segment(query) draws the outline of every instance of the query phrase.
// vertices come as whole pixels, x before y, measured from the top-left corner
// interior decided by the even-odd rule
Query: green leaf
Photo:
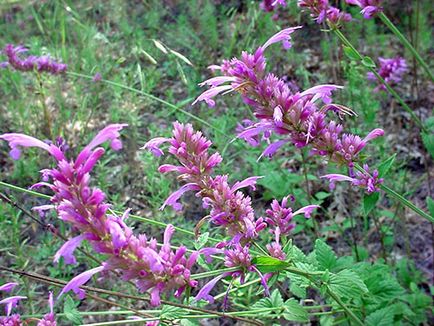
[[[428,209],[431,215],[434,216],[434,201],[431,197],[427,197],[426,202],[427,200],[427,203]]]
[[[394,306],[390,306],[376,311],[367,316],[365,323],[368,326],[386,326],[393,325],[394,318],[395,308]]]
[[[318,192],[314,195],[316,199],[317,198],[319,200],[323,200],[331,195],[330,193],[322,191]]]
[[[200,235],[199,236],[195,242],[195,246],[196,250],[198,250],[204,247],[208,240],[209,236],[209,232],[206,232]]]
[[[307,311],[294,299],[292,298],[287,300],[284,304],[283,308],[284,308],[283,316],[286,320],[300,322],[308,322],[309,320]]]
[[[334,267],[335,267],[337,262],[337,258],[333,251],[331,247],[326,244],[323,240],[319,239],[317,239],[315,243],[315,256],[319,266],[321,269],[326,270],[324,269],[330,270]]]
[[[363,57],[362,61],[362,65],[363,65],[368,68],[375,68],[376,66],[375,62],[370,58],[371,57],[366,56],[364,57]]]
[[[384,177],[388,172],[392,166],[395,160],[397,154],[396,153],[390,157],[379,164],[378,168],[379,176],[380,177]]]
[[[270,297],[266,297],[261,299],[254,304],[251,308],[254,310],[256,309],[267,308],[276,308],[275,312],[271,310],[266,312],[261,312],[261,316],[268,315],[266,316],[275,315],[280,316],[281,310],[284,303],[283,299],[278,289],[276,289],[271,293]]]
[[[343,46],[344,53],[350,60],[355,61],[356,61],[360,60],[360,56],[355,50],[350,47],[346,46]]]
[[[423,143],[428,152],[434,160],[434,134],[422,133],[421,134],[423,142]]]
[[[165,320],[169,320],[178,319],[178,318],[186,313],[184,309],[177,307],[166,305],[164,305],[161,312],[160,318]]]
[[[69,296],[67,296],[64,303],[64,311],[65,317],[75,325],[79,325],[82,324],[82,317],[79,313],[79,312],[76,308],[78,304]]]
[[[369,214],[371,210],[375,207],[379,199],[379,194],[378,192],[374,192],[370,194],[365,194],[363,200],[363,204],[364,214],[367,215]]]
[[[351,270],[343,270],[335,274],[331,274],[330,279],[329,285],[331,290],[341,297],[351,298],[355,298],[359,297],[364,293],[369,292],[365,284],[358,274]]]
[[[252,262],[261,273],[273,273],[281,271],[289,267],[289,263],[288,262],[279,260],[279,259],[267,256],[258,256],[260,257],[255,257],[252,261]]]

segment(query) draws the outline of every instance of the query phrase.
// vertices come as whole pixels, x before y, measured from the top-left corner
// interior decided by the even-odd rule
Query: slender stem
[[[434,81],[434,76],[430,70],[429,66],[428,65],[419,54],[418,52],[402,33],[399,30],[382,11],[378,15],[378,16],[382,21],[398,38],[403,44],[412,54],[418,62],[423,68],[432,81]]]
[[[191,279],[199,279],[217,275],[220,275],[227,272],[231,272],[236,271],[240,269],[239,267],[229,267],[231,268],[227,268],[215,270],[210,271],[191,275]]]
[[[422,217],[426,219],[432,223],[434,223],[434,217],[428,214],[419,208],[410,201],[405,198],[392,189],[383,184],[380,184],[379,187],[391,197],[397,200],[409,208]],[[369,173],[360,166],[357,163],[354,165],[357,170],[364,173]]]
[[[410,115],[411,117],[418,126],[420,128],[424,131],[427,132],[427,131],[420,119],[416,115],[413,111],[405,102],[399,95],[377,72],[374,67],[364,66],[381,82],[392,95]],[[338,36],[342,43],[351,49],[358,57],[361,62],[364,58],[361,54],[343,34],[339,29],[333,28],[333,32]]]
[[[40,95],[41,105],[42,105],[45,124],[45,132],[46,132],[45,136],[46,136],[51,140],[53,140],[52,127],[52,121],[51,116],[49,112],[49,110],[46,104],[46,98],[41,75],[36,70],[36,74],[38,82],[39,89],[38,90],[38,94]]]
[[[178,106],[157,97],[153,95],[132,87],[127,86],[107,79],[102,79],[100,82],[130,91],[134,93],[139,94],[150,99],[161,103],[167,106],[175,111],[178,111],[192,118],[209,127],[214,130],[220,134],[229,138],[229,136],[223,131],[212,125],[206,121],[187,111]],[[83,74],[74,72],[67,72],[68,75],[87,79],[92,80],[93,76]]]
[[[331,290],[329,286],[327,286],[327,292],[345,311],[357,325],[363,326],[364,324],[354,313],[351,309],[349,309],[341,299]]]
[[[207,314],[211,314],[216,315],[220,317],[226,317],[256,325],[262,326],[264,324],[261,322],[256,320],[243,318],[225,313],[220,312],[196,307],[189,306],[182,304],[168,301],[164,300],[161,300],[162,305],[163,304],[186,309],[190,311],[196,311]],[[24,276],[38,281],[58,287],[63,287],[68,282],[49,277],[36,273],[19,270],[0,265],[0,270],[6,271]],[[129,299],[140,301],[150,302],[150,299],[142,296],[132,295],[124,293],[97,288],[83,285],[80,288],[87,291],[98,293]]]

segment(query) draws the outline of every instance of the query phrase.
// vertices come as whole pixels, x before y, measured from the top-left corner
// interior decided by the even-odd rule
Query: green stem
[[[236,271],[240,269],[239,267],[229,267],[231,268],[227,268],[209,271],[201,273],[191,275],[191,279],[199,279],[213,276],[220,275],[226,272],[231,272]]]
[[[407,39],[384,13],[380,12],[378,16],[382,21],[398,38],[404,45],[412,54],[418,62],[423,68],[432,81],[434,81],[434,76],[430,70],[430,69],[428,65],[419,54],[418,52],[413,46]]]
[[[426,219],[432,223],[434,223],[434,217],[428,214],[419,208],[410,201],[405,198],[401,195],[392,189],[386,186],[387,185],[380,184],[379,186],[381,190],[382,190],[391,197],[397,200],[401,203],[409,208],[422,217]],[[369,173],[363,169],[360,165],[356,164],[355,163],[355,168],[360,171],[364,173]]]
[[[220,134],[227,136],[227,133],[217,128],[206,121],[187,111],[178,106],[157,97],[151,94],[147,93],[135,88],[124,85],[119,83],[104,79],[103,78],[100,82],[113,86],[124,89],[137,94],[141,95],[150,99],[157,102],[161,103],[170,108],[174,111],[178,111],[207,126],[214,130]],[[87,79],[92,80],[93,76],[72,72],[67,72],[68,75]]]
[[[364,324],[353,312],[352,310],[348,308],[342,300],[327,286],[327,294],[335,300],[353,320],[357,325],[363,326]]]
[[[376,68],[371,66],[365,65],[362,66],[365,67],[381,82],[392,95],[400,104],[410,115],[419,128],[425,132],[427,131],[420,119],[416,115],[413,111],[405,102],[393,88],[381,77],[375,69]],[[345,46],[349,47],[357,57],[361,61],[365,58],[361,54],[343,34],[339,29],[333,28],[333,32],[335,33]]]

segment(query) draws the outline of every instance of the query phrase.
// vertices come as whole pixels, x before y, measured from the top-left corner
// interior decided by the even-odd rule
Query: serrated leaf
[[[356,61],[360,60],[360,58],[359,54],[350,47],[347,46],[343,46],[344,54],[351,60]]]
[[[318,264],[321,269],[326,270],[324,269],[330,270],[334,267],[335,267],[337,262],[337,258],[331,247],[326,244],[323,240],[319,239],[318,238],[315,242],[315,257]]]
[[[181,316],[185,314],[185,313],[184,309],[177,307],[166,305],[164,305],[161,312],[160,317],[161,319],[170,320],[177,319]]]
[[[380,177],[384,177],[388,172],[392,166],[395,160],[397,154],[396,153],[390,157],[379,164],[378,168],[379,176]]]
[[[367,56],[363,57],[362,61],[362,65],[364,65],[366,67],[371,68],[375,68],[376,66],[375,62],[370,58],[370,57]]]
[[[252,261],[252,262],[261,273],[273,273],[277,272],[282,271],[291,265],[288,262],[280,260],[276,258],[267,256],[258,256],[260,257],[255,257]]]
[[[284,310],[283,314],[283,318],[290,321],[304,322],[308,322],[309,320],[307,311],[294,299],[292,298],[286,301],[283,306]]]
[[[365,320],[365,324],[368,326],[386,326],[393,325],[394,318],[395,308],[394,306],[390,306],[376,311],[367,316]]]
[[[69,296],[67,296],[64,303],[64,311],[65,317],[75,325],[79,325],[82,324],[82,317],[76,307],[77,303]]]
[[[375,207],[379,199],[379,194],[378,192],[374,192],[370,194],[365,194],[363,200],[363,206],[364,214],[367,215],[369,214],[371,210]]]
[[[186,63],[191,66],[193,66],[192,62],[186,57],[180,53],[171,49],[170,48],[170,52]]]
[[[341,297],[351,298],[355,298],[359,297],[364,293],[369,292],[365,284],[358,274],[351,270],[343,270],[338,273],[330,275],[330,280],[329,285],[331,290]]]
[[[166,48],[162,43],[155,39],[152,40],[154,44],[159,50],[165,54],[169,53],[168,52]]]
[[[275,312],[271,310],[266,312],[262,312],[261,315],[267,315],[267,316],[276,314],[279,316],[283,305],[284,303],[283,299],[278,289],[275,289],[270,295],[270,297],[266,297],[261,299],[255,303],[252,307],[253,310],[257,309],[266,308],[276,308]]]

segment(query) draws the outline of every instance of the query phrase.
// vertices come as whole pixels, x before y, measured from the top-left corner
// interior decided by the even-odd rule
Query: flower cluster
[[[371,18],[376,14],[382,11],[383,9],[381,5],[382,0],[346,0],[346,3],[349,4],[358,6],[362,8],[361,13],[362,13],[364,18],[366,19],[370,19]]]
[[[163,244],[159,250],[156,239],[149,239],[143,234],[135,236],[130,228],[125,223],[129,210],[120,216],[110,212],[110,207],[105,201],[105,194],[99,189],[90,187],[90,172],[104,153],[104,148],[98,146],[108,141],[114,150],[118,150],[122,147],[119,131],[124,128],[126,124],[114,124],[108,126],[98,133],[94,139],[81,151],[75,160],[67,159],[64,152],[54,144],[49,145],[35,138],[20,134],[3,134],[0,138],[8,141],[11,148],[11,156],[17,160],[20,155],[20,147],[39,147],[49,152],[57,162],[57,168],[42,170],[44,181],[36,184],[34,187],[48,186],[54,193],[51,201],[53,205],[45,205],[35,209],[40,210],[55,208],[60,219],[71,224],[79,234],[65,243],[54,256],[55,263],[63,256],[65,263],[74,264],[76,260],[73,253],[83,240],[87,240],[96,252],[107,255],[107,259],[102,266],[90,270],[72,279],[60,294],[73,290],[82,298],[85,293],[78,287],[87,282],[95,274],[104,270],[115,270],[121,272],[123,280],[134,280],[140,291],[150,291],[152,305],[159,305],[161,292],[176,290],[175,296],[180,296],[186,287],[193,287],[197,285],[196,281],[190,279],[190,270],[197,257],[197,253],[193,253],[190,257],[186,257],[186,248],[182,246],[174,252],[170,248],[170,240],[174,232],[174,227],[170,225],[166,228]]]
[[[343,22],[347,22],[353,20],[350,14],[341,11],[337,8],[330,5],[328,0],[298,0],[298,6],[301,8],[305,8],[310,11],[311,17],[319,24],[326,22],[336,27],[340,25],[342,21]]]
[[[390,58],[381,58],[380,56],[379,60],[380,64],[380,68],[378,74],[389,84],[397,84],[401,82],[403,75],[408,71],[406,60],[400,57]],[[378,83],[378,80],[372,72],[368,72],[367,75],[368,80]],[[380,83],[375,89],[375,91],[386,90],[385,84]]]
[[[262,0],[260,3],[260,9],[264,11],[265,12],[274,12],[273,19],[276,20],[279,18],[277,11],[277,10],[279,6],[284,7],[286,7],[287,4],[285,0]]]
[[[12,310],[17,306],[20,301],[28,298],[24,296],[12,296],[3,299],[0,301],[0,305],[4,305],[5,307],[6,316],[0,316],[0,325],[5,326],[21,326],[25,324],[22,322],[20,314],[15,314],[11,315]],[[46,314],[43,318],[38,321],[37,326],[56,326],[57,324],[55,315],[53,309],[54,304],[53,300],[53,296],[50,291],[49,298],[49,302],[50,312]],[[18,285],[18,283],[12,282],[0,286],[0,292],[4,292],[9,293]]]
[[[210,67],[214,70],[220,70],[223,76],[214,77],[200,84],[212,86],[193,102],[204,101],[210,105],[214,104],[213,97],[222,92],[236,91],[240,93],[244,102],[251,106],[258,121],[246,127],[238,136],[250,143],[259,141],[261,133],[265,139],[274,134],[285,137],[269,144],[261,155],[271,157],[279,148],[288,143],[292,143],[299,149],[310,145],[312,154],[327,157],[334,162],[351,166],[358,160],[358,155],[366,145],[368,141],[383,135],[384,131],[380,129],[374,129],[364,138],[351,134],[343,133],[342,125],[333,120],[328,120],[327,112],[337,113],[339,117],[345,114],[355,114],[351,110],[341,105],[332,103],[332,92],[342,87],[334,85],[319,85],[301,92],[292,92],[284,81],[273,74],[265,72],[266,60],[262,51],[271,44],[278,42],[289,42],[291,33],[300,27],[284,29],[275,35],[253,54],[243,52],[240,59],[224,60],[221,66],[214,65]]]
[[[44,72],[51,74],[60,74],[66,72],[68,65],[58,62],[46,55],[42,56],[37,56],[31,55],[24,58],[21,57],[22,54],[28,51],[24,46],[15,46],[12,44],[7,44],[2,52],[8,57],[8,61],[1,63],[0,64],[1,67],[5,67],[10,66],[16,70],[25,72],[29,71],[33,71]]]
[[[373,170],[372,175],[369,172],[369,166],[366,164],[364,164],[363,169],[365,171],[356,171],[356,173],[351,173],[351,176],[347,176],[339,174],[330,174],[322,176],[322,178],[326,178],[330,180],[330,189],[335,189],[335,181],[348,181],[352,183],[352,185],[365,189],[368,194],[379,191],[379,185],[385,181],[381,178],[379,178],[379,174],[377,170]],[[349,170],[352,171],[352,169]]]
[[[216,225],[225,228],[235,243],[244,240],[256,237],[258,232],[266,226],[262,218],[256,219],[251,204],[251,198],[243,194],[239,189],[247,187],[254,187],[258,177],[251,177],[241,182],[237,182],[233,185],[229,185],[227,175],[212,176],[213,168],[219,164],[222,159],[219,153],[210,154],[209,149],[212,143],[204,137],[201,132],[195,132],[190,124],[183,125],[175,121],[172,138],[155,138],[145,144],[144,148],[159,156],[163,153],[159,146],[167,141],[170,145],[169,152],[177,158],[180,164],[179,166],[166,164],[159,167],[160,173],[177,172],[179,180],[186,182],[180,189],[169,196],[161,208],[169,205],[178,210],[182,207],[178,200],[187,191],[196,191],[197,196],[202,198],[203,206],[210,209],[210,222]]]

